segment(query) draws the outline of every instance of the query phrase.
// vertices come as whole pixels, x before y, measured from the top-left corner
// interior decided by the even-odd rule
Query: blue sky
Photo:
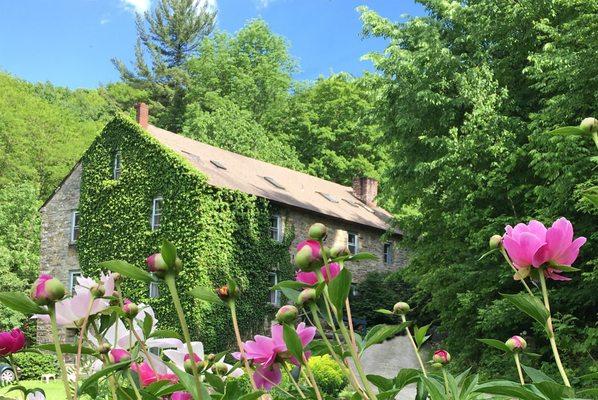
[[[118,75],[110,61],[113,56],[128,62],[133,59],[133,51],[136,38],[134,13],[151,7],[154,0],[0,0],[0,69],[30,81],[49,81],[55,84],[72,88],[85,87],[89,88],[119,80]],[[356,75],[371,67],[370,62],[360,61],[360,57],[368,51],[384,49],[384,41],[379,39],[364,39],[360,36],[361,24],[355,7],[365,5],[392,20],[402,20],[404,14],[421,15],[424,9],[411,0],[209,0],[215,3],[218,10],[217,29],[235,33],[250,19],[262,17],[274,32],[283,36],[289,41],[291,54],[299,61],[300,71],[294,76],[298,79],[312,79],[335,72],[346,71]]]

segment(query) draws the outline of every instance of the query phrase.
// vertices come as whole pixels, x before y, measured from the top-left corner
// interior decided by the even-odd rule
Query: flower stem
[[[516,352],[515,351],[514,356],[515,362],[519,378],[521,384],[525,386],[525,382],[521,367],[519,356],[520,355]]]
[[[541,270],[539,274],[543,297],[545,307],[548,312],[548,317],[546,322],[549,335],[549,339],[550,343],[557,367],[560,373],[564,383],[566,387],[571,387],[570,383],[563,365],[561,361],[556,342],[555,337],[552,321],[546,281],[543,270]]]
[[[165,281],[169,289],[178,317],[186,344],[189,355],[191,360],[194,360],[194,353],[191,345],[191,341],[189,331],[181,304],[176,286],[175,277],[173,273],[167,273],[165,277]],[[196,363],[191,363],[193,375],[197,388],[199,400],[203,400],[203,394]]]
[[[131,386],[135,393],[137,400],[142,400],[142,397],[131,375],[130,370],[127,370],[126,373],[128,380]]]
[[[253,377],[252,372],[245,354],[244,348],[239,329],[236,311],[236,304],[234,300],[228,302],[231,313],[231,317],[237,343],[241,356],[242,361],[246,372],[250,381],[251,385],[254,390],[257,390]]]
[[[427,373],[423,362],[419,353],[419,350],[416,344],[410,331],[409,326],[406,326],[406,332],[412,346],[421,369],[425,377],[427,377]],[[405,315],[401,314],[401,319],[403,323],[407,322]]]
[[[19,383],[19,380],[18,371],[12,355],[11,353],[8,357],[9,362],[14,373],[15,377],[15,382],[18,386]]]
[[[511,268],[512,268],[516,275],[520,276],[520,281],[524,286],[528,293],[532,296],[534,296],[533,292],[531,290],[525,281],[525,278],[521,277],[521,275],[519,275],[519,271],[512,263],[506,252],[506,251],[503,246],[500,246],[500,251],[503,256]]]
[[[89,318],[93,305],[95,298],[91,296],[87,311],[82,325],[79,334],[77,350],[75,366],[75,386],[78,387],[78,383],[80,370],[82,348],[84,335],[85,335]],[[74,395],[74,399],[76,400],[78,395],[77,394],[77,390],[75,390]]]
[[[51,303],[48,307],[49,312],[52,337],[54,342],[56,355],[57,357],[61,372],[61,375],[65,390],[65,395],[67,400],[72,400],[72,397],[65,363],[61,348],[60,340],[59,338],[56,319],[56,315],[55,304]]]
[[[298,383],[292,375],[286,362],[282,362],[283,367],[289,378],[297,390],[301,397],[301,398],[305,398],[305,396]]]

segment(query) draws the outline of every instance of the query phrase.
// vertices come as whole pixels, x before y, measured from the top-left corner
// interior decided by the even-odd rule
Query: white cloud
[[[100,20],[100,24],[103,25],[108,23],[111,21],[107,18],[103,18]]]
[[[255,0],[256,5],[258,9],[262,9],[267,8],[270,4],[274,2],[276,0]]]
[[[138,13],[143,13],[149,10],[151,0],[120,0],[123,5],[128,9],[132,10]]]
[[[195,1],[198,5],[197,9],[200,10],[205,6],[206,6],[206,8],[209,12],[213,12],[217,11],[217,0],[195,0]]]

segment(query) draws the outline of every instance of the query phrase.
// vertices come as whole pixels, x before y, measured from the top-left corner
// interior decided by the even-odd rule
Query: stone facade
[[[78,209],[82,169],[81,164],[77,164],[71,173],[56,190],[54,194],[40,209],[41,219],[40,272],[48,273],[61,280],[69,291],[71,285],[71,278],[73,274],[79,271],[79,265],[75,242],[71,240],[73,213]],[[39,322],[37,328],[37,339],[39,343],[51,342],[49,325]],[[75,334],[75,330],[67,329],[61,332],[66,341],[71,341]]]
[[[291,252],[292,254],[297,244],[306,237],[308,229],[313,223],[318,222],[324,223],[328,228],[328,245],[330,245],[334,237],[336,230],[340,229],[357,235],[358,239],[358,251],[372,253],[379,257],[375,262],[370,260],[357,262],[351,264],[351,271],[353,275],[354,282],[360,282],[368,272],[388,272],[396,270],[406,264],[407,258],[407,253],[396,245],[401,236],[394,235],[390,238],[383,240],[384,231],[355,224],[299,209],[286,207],[281,205],[279,209],[279,213],[283,222],[283,230],[288,229],[294,229],[295,234],[295,238],[292,244]],[[392,258],[392,263],[384,263],[384,243],[391,242]]]

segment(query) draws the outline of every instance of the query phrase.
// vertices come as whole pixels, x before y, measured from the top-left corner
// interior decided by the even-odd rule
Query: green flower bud
[[[213,373],[217,375],[223,376],[227,374],[228,370],[228,366],[225,364],[221,362],[216,362],[212,368]]]
[[[312,239],[319,241],[320,241],[324,240],[327,234],[327,228],[324,224],[320,223],[313,223],[309,229],[308,236]]]
[[[398,302],[393,306],[393,310],[394,314],[399,315],[405,315],[410,311],[410,307],[408,303],[404,302]]]
[[[46,284],[46,289],[48,294],[48,298],[52,301],[58,301],[64,298],[66,291],[64,284],[59,280],[55,278],[47,281]]]
[[[306,288],[301,291],[298,297],[298,304],[302,305],[306,305],[316,300],[317,298],[317,293],[316,289],[310,288]]]
[[[520,336],[514,335],[516,336],[513,336],[505,342],[505,345],[512,351],[522,351],[526,349],[527,345],[526,341]]]
[[[107,354],[111,349],[111,348],[110,344],[106,343],[101,343],[97,348],[98,353],[103,354]]]
[[[496,234],[492,236],[489,241],[489,247],[492,249],[496,249],[500,247],[502,243],[502,236]]]
[[[295,306],[291,305],[285,305],[280,308],[276,314],[276,320],[282,324],[287,323],[291,323],[295,321],[298,315],[298,310]]]
[[[597,119],[592,117],[588,117],[588,118],[583,119],[579,127],[583,130],[588,133],[593,133],[598,131],[598,121]]]
[[[105,288],[103,284],[97,284],[90,288],[90,292],[94,298],[100,298],[104,296],[105,294]]]

